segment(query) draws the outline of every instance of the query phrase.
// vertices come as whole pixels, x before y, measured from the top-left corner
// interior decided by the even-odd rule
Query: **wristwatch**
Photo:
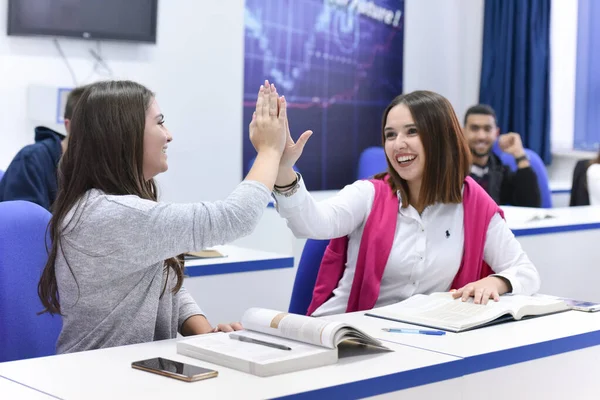
[[[515,161],[518,165],[521,161],[528,160],[529,160],[528,156],[525,154],[517,158],[518,157],[515,157]]]

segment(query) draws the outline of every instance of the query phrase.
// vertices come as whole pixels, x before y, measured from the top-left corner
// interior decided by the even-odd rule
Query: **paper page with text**
[[[404,321],[454,330],[461,330],[485,324],[510,313],[515,319],[520,319],[526,315],[541,315],[561,311],[567,308],[563,302],[520,295],[502,295],[498,302],[491,300],[485,305],[475,304],[472,298],[465,302],[460,299],[453,299],[451,293],[446,292],[427,295],[416,295],[402,302],[373,310],[371,314]]]
[[[272,310],[259,308],[251,308],[244,313],[241,322],[245,329],[299,341],[325,347],[332,349],[336,347],[335,338],[335,333],[346,324],[339,322],[334,322],[316,318]]]
[[[516,319],[520,319],[527,315],[547,314],[550,313],[567,310],[568,306],[567,303],[560,299],[554,299],[534,296],[514,295],[508,294],[500,297],[500,302],[502,303],[511,310]]]
[[[445,327],[458,330],[468,327],[491,321],[511,310],[510,307],[500,302],[490,302],[486,305],[474,304],[472,298],[465,303],[459,299],[453,300],[451,294],[435,295],[430,296],[424,295],[416,295],[402,302],[372,310],[371,314],[384,316],[384,317],[418,323],[431,326]]]
[[[498,302],[496,302],[491,298],[486,306],[487,308],[493,309],[495,314],[509,312],[516,319],[521,319],[523,316],[528,315],[543,314],[561,310],[566,308],[560,300],[548,299],[539,297],[522,295],[505,294],[500,297]],[[441,297],[441,295],[451,298],[451,293],[432,294],[431,296]],[[473,303],[473,298],[469,298],[469,303]]]

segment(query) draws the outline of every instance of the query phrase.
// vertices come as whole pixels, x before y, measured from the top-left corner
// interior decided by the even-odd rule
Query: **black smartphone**
[[[188,382],[192,382],[217,377],[218,375],[218,371],[191,365],[159,357],[135,362],[132,363],[132,368],[142,370],[177,379]]]

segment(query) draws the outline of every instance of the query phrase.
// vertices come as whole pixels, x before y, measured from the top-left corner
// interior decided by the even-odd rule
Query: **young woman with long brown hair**
[[[232,241],[248,234],[254,229],[268,203],[285,143],[285,104],[278,113],[278,97],[275,87],[266,81],[259,92],[255,115],[251,124],[251,141],[259,151],[253,168],[226,200],[212,203],[172,204],[158,202],[154,176],[167,170],[167,148],[172,139],[153,93],[138,83],[127,81],[109,81],[91,84],[81,96],[72,117],[69,147],[59,165],[59,189],[50,223],[51,249],[38,289],[45,311],[63,316],[63,328],[57,343],[58,353],[64,353],[173,338],[179,333],[189,335],[210,332],[214,329],[182,285],[184,272],[177,255]],[[218,326],[223,330],[241,329],[239,324],[227,325]]]

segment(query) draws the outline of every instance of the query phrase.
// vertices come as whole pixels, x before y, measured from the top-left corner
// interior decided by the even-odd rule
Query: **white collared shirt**
[[[391,251],[383,275],[376,307],[392,304],[406,299],[415,294],[425,294],[449,290],[462,261],[464,239],[463,216],[463,204],[443,204],[437,203],[426,208],[421,215],[411,206],[405,208],[399,207],[397,226]],[[359,249],[365,223],[372,207],[375,192],[373,184],[368,181],[359,181],[347,186],[332,198],[317,203],[308,192],[300,178],[300,189],[290,197],[275,194],[278,211],[297,238],[328,239],[349,235],[347,262],[343,275],[331,298],[318,308],[312,315],[318,316],[345,312],[354,276]],[[500,215],[495,214],[489,223],[484,249],[484,259],[496,274],[509,280],[515,294],[533,294],[539,289],[540,279],[537,271]]]

